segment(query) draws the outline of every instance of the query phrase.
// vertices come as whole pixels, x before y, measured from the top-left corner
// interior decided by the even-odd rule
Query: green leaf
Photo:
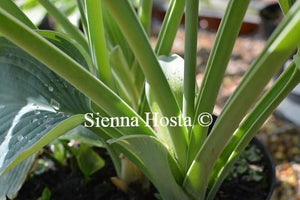
[[[138,90],[135,85],[134,81],[135,77],[131,74],[129,65],[128,64],[125,56],[120,46],[115,46],[110,53],[109,59],[113,72],[119,94],[124,100],[136,110],[137,108],[139,96]]]
[[[184,65],[184,60],[179,56],[175,54],[168,56],[159,56],[159,61],[170,86],[180,108],[181,106],[182,108],[183,94],[183,87]],[[159,122],[163,115],[160,108],[159,107],[157,102],[155,99],[150,86],[146,82],[146,94],[149,105],[153,114],[157,114],[157,118]],[[168,146],[170,148],[174,148],[173,144],[172,143],[172,138],[171,134],[165,126],[160,126],[160,124],[158,124],[154,127],[157,129],[157,133],[158,137],[164,141]],[[173,152],[176,149],[172,149]]]
[[[84,121],[83,115],[69,116],[78,113],[84,113],[89,111],[89,102],[83,95],[57,75],[48,69],[42,64],[4,38],[0,38],[0,106],[0,119],[1,123],[0,130],[0,150],[1,154],[0,161],[0,172],[7,171],[22,161],[28,156],[32,154],[57,137],[74,128]]]
[[[119,144],[136,156],[134,161],[131,156],[125,155],[141,169],[143,173],[147,176],[156,187],[164,199],[169,200],[178,200],[189,199],[179,185],[182,180],[182,175],[179,170],[178,166],[169,153],[167,148],[157,139],[151,136],[126,136],[116,139],[109,140],[108,143],[115,144],[115,143]],[[141,162],[143,166],[141,166]]]
[[[22,1],[17,0],[16,3],[21,9],[35,25],[40,25],[43,19],[45,19],[47,12],[45,8],[40,4],[38,0],[20,0]],[[58,6],[59,6],[59,10],[61,10],[68,18],[73,24],[77,24],[79,17],[78,11],[76,8],[76,4],[74,0],[58,0],[60,1],[54,0],[48,0]],[[58,26],[60,25],[56,23],[54,24],[55,28],[61,30],[61,26]]]
[[[62,141],[57,140],[51,144],[51,149],[53,152],[53,154],[51,154],[52,158],[61,165],[65,165],[66,163],[67,155],[67,151],[63,143],[62,142]]]
[[[93,132],[83,126],[79,126],[76,128],[71,130],[64,135],[60,137],[59,138],[59,139],[64,140],[72,140],[79,141],[79,142],[87,144],[98,147],[105,147],[105,145],[101,138]]]
[[[149,128],[139,115],[118,96],[96,77],[89,72],[81,65],[72,58],[56,47],[38,34],[22,24],[19,21],[4,10],[0,8],[0,32],[12,41],[24,49],[33,56],[63,78],[88,97],[98,106],[110,116],[119,117],[126,116],[130,118],[135,117],[141,126],[131,127],[125,127],[119,128],[124,135],[133,133],[140,134],[154,135],[153,129]],[[56,59],[49,59],[50,56]],[[21,39],[26,37],[26,40]]]
[[[193,120],[195,113],[195,93],[196,71],[197,51],[198,29],[198,25],[199,13],[198,15],[199,7],[199,1],[191,0],[186,0],[185,23],[185,39],[184,56],[185,54],[184,61],[184,90],[183,103],[182,112],[184,117],[189,117]]]
[[[104,167],[105,163],[105,161],[93,150],[87,145],[85,144],[81,144],[79,149],[77,152],[76,158],[78,163],[78,165],[81,170],[87,179],[89,179],[89,176]]]
[[[18,192],[25,181],[30,171],[31,167],[35,160],[36,155],[33,155],[25,160],[10,171],[0,177],[0,199],[2,200],[6,200],[6,197],[12,199],[16,197]]]
[[[223,110],[206,141],[197,155],[190,168],[185,181],[185,187],[189,188],[193,188],[192,191],[197,191],[203,190],[201,194],[205,193],[204,189],[208,183],[210,175],[214,165],[237,127],[253,104],[254,104],[261,93],[270,80],[278,71],[300,43],[300,34],[298,34],[300,30],[300,0],[293,5],[286,17],[275,31],[267,43],[262,53],[253,63],[249,71],[244,76],[242,81],[237,88],[226,104]],[[201,180],[196,178],[200,175],[202,175]],[[195,193],[196,196],[198,192]]]
[[[183,107],[182,106],[183,98],[183,87],[184,67],[184,62],[183,58],[178,55],[174,54],[166,56],[163,55],[158,57],[159,61],[160,64],[166,77],[168,82],[175,97],[179,108]]]
[[[133,6],[137,8],[138,7],[139,7],[141,0],[129,0],[129,1]]]
[[[84,0],[76,0],[77,5],[80,13],[80,18],[83,28],[83,29],[86,34],[88,29],[87,26],[87,21],[85,11],[85,7],[84,3],[85,4]]]
[[[208,61],[196,104],[196,108],[195,117],[199,116],[201,113],[205,112],[212,113],[214,108],[220,87],[222,83],[225,72],[228,65],[235,41],[239,33],[242,22],[250,1],[246,0],[241,1],[239,0],[229,0],[227,8],[225,14],[222,20],[216,36],[216,39],[209,57]],[[207,135],[208,127],[204,127],[197,123],[193,126],[192,135],[190,148],[189,155],[189,164],[193,161],[196,155],[203,143]]]
[[[298,51],[298,54],[293,57],[294,64],[295,63],[296,67],[298,67],[299,70],[300,70],[300,55]],[[298,50],[299,51],[299,50]]]
[[[18,131],[17,140],[24,139],[23,144],[27,140],[31,145],[35,145],[35,149],[31,147],[31,150],[25,150],[30,152],[26,156],[38,150],[43,145],[34,144],[34,140],[39,138],[51,130],[54,125],[59,123],[59,118],[52,107],[63,110],[72,110],[80,112],[78,105],[82,105],[81,110],[88,110],[89,102],[77,91],[70,85],[27,54],[1,37],[0,48],[0,65],[1,85],[0,94],[1,98],[0,103],[1,107],[0,118],[6,115],[7,124],[1,127],[1,138],[10,126],[10,120],[18,114],[18,107],[27,102],[26,98],[36,98],[40,95],[44,100],[42,107],[44,108],[48,105],[52,112],[46,111],[39,107],[39,103],[35,103],[34,109],[28,113],[23,115],[36,116],[27,123],[34,122],[31,126],[24,124],[29,119],[19,120],[20,125],[16,124],[16,126],[25,127],[24,132]],[[5,174],[1,176],[0,180],[5,179],[9,179],[9,177],[16,178],[11,180],[12,182],[5,181],[5,185],[0,193],[1,195],[5,195],[5,188],[9,188],[8,197],[13,196],[20,188],[34,160],[30,157]],[[79,62],[85,66],[89,65],[78,49],[69,40],[65,39],[63,35],[52,32],[43,31],[38,32],[46,37],[58,46],[61,47]],[[67,117],[60,113],[62,121]],[[42,131],[39,136],[34,136],[38,131]],[[49,141],[44,142],[45,145],[56,137],[52,137]],[[77,103],[72,99],[77,99]],[[70,101],[63,103],[60,101]],[[43,130],[43,125],[47,130]],[[39,141],[46,140],[41,138]],[[27,138],[31,134],[31,138]],[[8,114],[11,117],[7,118]],[[19,160],[26,158],[22,157]],[[70,104],[76,104],[73,106]],[[7,111],[5,110],[10,107]],[[37,131],[34,130],[36,127]],[[14,165],[17,164],[18,160]],[[50,98],[55,96],[55,98]]]
[[[0,3],[0,7],[4,9],[17,18],[29,27],[33,29],[36,29],[36,27],[27,17],[15,4],[12,0],[1,0]]]
[[[92,62],[91,56],[89,54],[85,49],[74,40],[64,34],[52,31],[38,30],[36,32],[43,37],[67,54],[72,58],[78,63],[86,69],[95,74],[96,70]]]
[[[174,40],[184,12],[185,4],[186,0],[170,0],[170,4],[164,19],[161,30],[158,37],[157,42],[155,49],[155,52],[159,55],[167,55],[170,53]]]
[[[120,46],[124,54],[128,64],[131,67],[135,61],[135,58],[131,49],[128,44],[128,43],[115,20],[112,16],[108,9],[107,9],[105,5],[104,4],[102,8],[103,12],[103,18],[106,35],[107,40],[109,45],[107,46],[114,49],[116,46]],[[111,52],[112,49],[110,49]]]
[[[39,1],[46,9],[56,20],[62,27],[66,33],[67,33],[83,47],[88,51],[89,50],[88,47],[86,38],[84,36],[77,27],[74,26],[63,13],[58,10],[49,0],[39,0]]]
[[[44,20],[47,13],[47,12],[41,4],[36,0],[32,0],[32,2],[30,3],[26,3],[26,2],[18,4],[18,5],[24,13],[32,22],[35,26],[39,26],[43,21],[43,18]],[[34,1],[36,2],[33,2]]]
[[[164,116],[169,117],[180,116],[181,113],[174,96],[158,61],[158,59],[155,54],[148,39],[148,37],[138,19],[135,12],[132,7],[127,1],[119,0],[103,0],[103,2],[111,13],[115,18],[136,57],[147,80],[152,89],[155,98]],[[169,131],[172,132],[172,140],[175,147],[175,154],[183,170],[186,168],[188,137],[187,129],[185,127],[175,126],[176,127],[168,126]]]
[[[102,1],[89,0],[85,0],[85,4],[87,19],[89,42],[91,52],[94,62],[98,69],[100,79],[109,87],[113,90],[115,89],[114,83],[113,81],[111,69],[109,63],[109,59],[108,52],[105,35],[103,18],[102,5]]]
[[[279,4],[281,7],[282,11],[286,14],[292,6],[296,0],[278,0]]]
[[[152,11],[153,0],[141,0],[139,10],[138,9],[139,18],[145,30],[148,35],[150,34],[151,23]]]
[[[42,193],[42,196],[37,200],[51,200],[51,192],[48,187],[45,187]]]

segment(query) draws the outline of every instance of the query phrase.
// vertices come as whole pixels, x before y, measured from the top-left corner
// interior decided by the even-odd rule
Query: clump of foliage
[[[81,16],[84,34],[74,27],[60,11],[47,0],[38,0],[63,28],[64,33],[39,30],[11,0],[0,0],[0,7],[0,55],[0,163],[1,183],[0,195],[13,197],[18,190],[33,162],[35,153],[50,142],[71,130],[81,139],[95,138],[103,143],[112,157],[118,177],[124,177],[124,167],[118,156],[122,153],[154,184],[163,199],[175,200],[192,199],[209,200],[213,198],[234,162],[254,136],[258,129],[276,107],[300,81],[299,55],[295,55],[294,60],[269,90],[257,101],[266,85],[300,44],[300,2],[279,0],[286,17],[270,38],[259,56],[255,60],[239,85],[226,104],[209,135],[207,126],[201,126],[196,119],[203,113],[212,113],[230,56],[250,0],[230,0],[218,31],[207,65],[203,81],[199,90],[195,87],[198,20],[198,0],[171,0],[154,51],[150,44],[149,38],[152,4],[152,0],[141,0],[135,10],[129,0],[76,0]],[[94,113],[98,118],[126,116],[137,119],[139,126],[113,127],[82,127],[85,120],[85,113]],[[146,126],[144,112],[158,113],[160,117],[188,117],[192,119],[192,126],[162,126],[154,127]],[[184,11],[185,9],[185,59],[169,54]]]

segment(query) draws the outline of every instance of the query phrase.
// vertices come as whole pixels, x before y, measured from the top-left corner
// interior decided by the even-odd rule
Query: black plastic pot
[[[261,157],[259,163],[256,164],[256,166],[263,167],[261,174],[264,178],[259,181],[240,181],[246,176],[239,174],[235,173],[234,172],[235,176],[231,173],[227,177],[234,177],[224,181],[218,191],[216,195],[215,200],[270,200],[274,190],[276,178],[275,175],[275,168],[273,163],[272,158],[269,153],[264,146],[257,138],[253,138],[248,147],[254,146],[254,148],[259,150],[259,154]],[[236,164],[235,169],[241,168],[241,164]],[[246,160],[239,158],[237,163],[242,163],[241,161]]]
[[[253,138],[250,144],[254,145],[259,149],[260,149],[263,155],[263,159],[265,160],[266,165],[265,172],[268,176],[267,177],[268,186],[266,193],[266,200],[270,200],[272,195],[274,191],[276,180],[276,172],[274,163],[272,157],[266,148],[257,138]]]
[[[276,175],[275,166],[272,157],[264,145],[255,137],[254,137],[249,144],[248,147],[253,146],[254,146],[258,149],[259,149],[261,156],[262,154],[261,163],[263,163],[263,169],[264,167],[263,173],[266,178],[266,185],[267,185],[264,191],[262,196],[264,196],[263,198],[254,200],[270,200],[274,190],[276,181]],[[240,190],[235,187],[230,192],[228,196],[230,197],[225,200],[253,200],[252,195],[246,196],[248,195],[242,192],[244,191],[233,191],[236,190]],[[209,128],[209,134],[217,119],[217,115],[213,115],[213,121]],[[222,188],[226,187],[226,183],[224,181],[223,183],[219,189],[219,193]],[[218,192],[215,200],[223,200],[222,198],[218,197]],[[246,188],[249,186],[247,185],[242,185],[241,188]],[[243,194],[238,194],[241,193]]]
[[[280,6],[276,3],[272,4],[270,4],[260,10],[259,14],[261,18],[261,25],[262,35],[266,38],[268,38],[279,24],[281,21],[283,17],[283,15]]]

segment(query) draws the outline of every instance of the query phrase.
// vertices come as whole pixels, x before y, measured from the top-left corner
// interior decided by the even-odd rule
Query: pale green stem
[[[62,27],[67,34],[68,34],[83,47],[88,51],[88,46],[87,41],[83,34],[81,33],[79,29],[72,24],[65,15],[58,10],[49,0],[38,0],[55,19]]]
[[[88,27],[87,22],[85,10],[84,4],[85,6],[84,0],[76,0],[77,4],[80,14],[82,24],[84,32],[87,34]]]
[[[162,27],[158,37],[156,46],[155,51],[157,55],[166,55],[170,53],[178,28],[181,22],[184,11],[185,5],[185,0],[171,0],[170,2],[169,9],[168,9],[164,19]]]
[[[141,4],[139,8],[139,17],[142,24],[145,30],[148,35],[150,34],[151,23],[152,9],[153,0],[141,0]]]
[[[186,0],[186,4],[185,27],[185,39],[184,74],[184,78],[183,101],[183,116],[186,117],[194,118],[194,109],[195,93],[196,71],[197,50],[198,28],[198,16],[199,0]]]
[[[229,0],[228,6],[217,33],[215,42],[209,57],[204,76],[200,89],[197,101],[195,116],[195,121],[197,118],[202,112],[212,113],[225,72],[230,59],[231,54],[235,41],[238,36],[241,25],[249,3],[249,0]],[[192,132],[190,142],[191,140],[189,155],[189,164],[193,161],[196,155],[203,143],[207,135],[208,128],[200,125],[199,123],[195,123]]]
[[[9,13],[12,15],[14,15],[17,19],[21,21],[29,27],[33,29],[37,29],[37,28],[30,20],[19,8],[12,0],[1,0],[0,3],[0,7],[4,9]]]
[[[109,62],[109,56],[106,42],[105,33],[102,14],[102,1],[98,0],[86,0],[86,5],[85,5],[87,17],[88,29],[89,41],[93,59],[98,69],[100,79],[112,89],[114,90],[115,88],[114,84],[111,70]]]

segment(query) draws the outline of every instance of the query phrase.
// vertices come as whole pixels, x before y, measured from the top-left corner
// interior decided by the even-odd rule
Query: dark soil
[[[254,182],[250,182],[246,183],[238,178],[235,179],[231,181],[224,181],[215,199],[216,200],[266,200],[267,195],[268,195],[265,191],[265,186],[260,183]]]
[[[36,175],[29,178],[19,193],[17,200],[37,200],[42,194],[45,187],[48,187],[51,192],[51,200],[153,200],[158,199],[154,197],[156,192],[153,186],[151,186],[150,193],[144,194],[141,192],[132,192],[128,195],[120,191],[111,183],[110,178],[115,176],[115,172],[111,161],[105,151],[101,149],[100,154],[106,161],[106,166],[92,176],[90,181],[86,181],[80,171],[72,171],[69,166],[57,168],[56,170],[50,170],[40,175]],[[266,200],[267,195],[265,191],[268,189],[268,177],[262,176],[259,182],[251,180],[251,175],[249,180],[249,169],[248,169],[242,173],[237,173],[235,169],[231,173],[230,178],[227,178],[219,191],[215,200]],[[259,160],[251,164],[263,163],[264,166],[268,166],[261,157]],[[272,174],[267,167],[263,167],[263,173]],[[247,161],[247,167],[250,162]],[[256,174],[258,177],[262,174]]]
[[[100,154],[102,158],[104,158],[106,162],[105,167],[100,170],[91,176],[91,180],[86,181],[83,175],[80,171],[76,170],[76,171],[70,169],[69,165],[65,167],[61,167],[54,170],[50,170],[40,175],[36,175],[28,179],[25,184],[20,191],[18,196],[16,200],[37,200],[42,194],[45,187],[49,188],[51,192],[51,200],[142,200],[150,200],[155,199],[153,196],[154,192],[151,192],[151,194],[146,195],[139,192],[132,192],[128,195],[120,191],[114,186],[110,180],[110,177],[116,176],[113,165],[109,157],[104,150],[100,150]],[[155,190],[152,186],[150,190]]]
[[[270,156],[265,150],[261,143],[257,143],[258,140],[254,141],[252,139],[251,145],[249,145],[244,153],[240,157],[231,172],[221,186],[216,196],[215,200],[266,200],[270,199],[274,186],[275,178],[274,169],[273,164],[269,162]]]

